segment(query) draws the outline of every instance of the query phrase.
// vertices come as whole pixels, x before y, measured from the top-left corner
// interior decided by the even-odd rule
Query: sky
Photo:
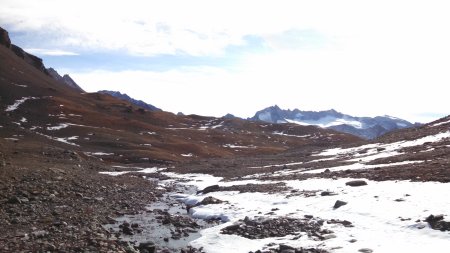
[[[13,43],[42,58],[46,66],[55,68],[60,74],[69,74],[85,91],[117,90],[170,112],[220,117],[228,113],[244,118],[253,116],[256,111],[276,104],[282,108],[318,111],[332,109],[355,116],[391,115],[415,122],[428,122],[449,114],[450,102],[445,91],[450,81],[450,18],[448,1],[430,0],[417,1],[389,0],[316,0],[312,1],[294,0],[225,0],[166,0],[162,1],[140,0],[115,1],[109,0],[0,0],[0,26],[9,31]]]

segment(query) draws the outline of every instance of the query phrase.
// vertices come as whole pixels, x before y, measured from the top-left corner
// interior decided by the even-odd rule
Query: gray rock
[[[354,181],[350,181],[346,183],[346,185],[354,187],[367,185],[367,182],[363,180],[352,180]]]
[[[141,252],[145,250],[149,252],[150,253],[155,253],[156,251],[156,247],[154,243],[150,241],[146,241],[148,242],[141,242],[138,247]]]
[[[343,201],[337,200],[334,205],[333,208],[336,209],[347,204],[348,203]]]
[[[371,253],[374,251],[372,249],[366,248],[361,248],[363,249],[359,249],[358,251],[364,253]]]

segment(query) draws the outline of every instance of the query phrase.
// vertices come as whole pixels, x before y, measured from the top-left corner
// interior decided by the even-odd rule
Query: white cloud
[[[178,69],[161,73],[138,71],[75,73],[74,77],[86,90],[109,89],[121,90],[168,110],[211,115],[221,115],[229,112],[248,117],[257,110],[275,103],[285,107],[315,110],[334,108],[350,114],[365,115],[390,114],[412,120],[428,121],[422,115],[430,112],[445,114],[449,105],[443,91],[450,82],[448,71],[450,67],[450,18],[447,1],[386,0],[372,1],[357,0],[275,1],[255,0],[239,1],[235,0],[219,1],[202,0],[184,1],[147,1],[142,0],[112,1],[2,0],[0,23],[8,24],[15,31],[40,33],[53,39],[50,43],[63,50],[68,45],[91,50],[123,50],[136,55],[181,54],[208,56],[225,54],[228,46],[245,44],[244,37],[251,35],[262,39],[271,50],[262,54],[245,54],[239,64],[232,67],[233,71],[214,68]]]
[[[40,56],[44,56],[42,55],[49,56],[74,56],[78,55],[77,53],[63,50],[51,49],[33,48],[25,48],[24,50],[29,53],[34,54]]]
[[[88,73],[77,73],[72,75],[85,90],[96,91],[101,89],[118,90],[125,92],[134,97],[175,113],[179,111],[204,115],[221,116],[230,113],[245,117],[253,116],[255,112],[270,105],[277,104],[284,108],[308,110],[325,110],[333,108],[342,112],[358,116],[375,116],[387,114],[413,121],[428,122],[437,116],[427,117],[425,113],[432,112],[444,115],[448,112],[446,93],[442,92],[449,81],[449,78],[429,83],[425,86],[412,86],[404,84],[413,82],[415,78],[424,78],[421,72],[410,73],[401,80],[392,74],[389,66],[377,70],[378,75],[374,75],[360,66],[359,58],[349,59],[345,54],[329,53],[320,54],[282,54],[250,57],[247,62],[242,63],[238,71],[229,71],[217,68],[187,68],[164,72],[138,71],[129,71],[117,72],[99,71]],[[404,72],[403,68],[395,71]]]

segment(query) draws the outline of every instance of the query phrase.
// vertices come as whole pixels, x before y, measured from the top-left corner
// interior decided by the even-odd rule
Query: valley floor
[[[79,152],[57,148],[46,148],[30,143],[24,146],[8,140],[2,144],[3,150],[0,163],[0,228],[0,252],[239,252],[446,252],[450,244],[449,200],[444,195],[450,190],[449,145],[450,132],[442,131],[436,134],[399,142],[374,143],[348,148],[322,149],[303,149],[270,156],[199,160],[155,166],[111,164],[94,157],[81,156]]]

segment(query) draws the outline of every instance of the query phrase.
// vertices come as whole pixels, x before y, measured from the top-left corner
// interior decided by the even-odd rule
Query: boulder
[[[343,201],[337,200],[334,205],[333,208],[336,209],[347,204],[348,203]]]
[[[155,253],[156,251],[156,246],[153,242],[149,241],[145,242],[141,242],[138,247],[141,252],[144,251],[146,251],[150,253]]]
[[[367,185],[367,182],[363,180],[352,180],[354,181],[350,181],[346,183],[346,185],[354,187]]]
[[[199,193],[206,194],[212,192],[218,191],[220,190],[220,186],[218,185],[213,185],[209,186],[205,188],[204,189],[197,192],[197,194],[201,194]]]

